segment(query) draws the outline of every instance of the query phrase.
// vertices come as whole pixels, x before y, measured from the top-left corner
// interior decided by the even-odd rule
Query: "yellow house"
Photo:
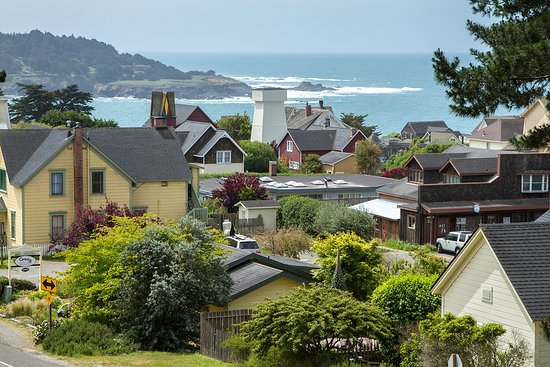
[[[322,165],[322,172],[329,174],[346,173],[358,173],[355,156],[356,155],[352,153],[335,151],[330,151],[320,157],[320,161]]]
[[[181,149],[178,139],[171,128],[110,128],[82,129],[78,127],[74,129],[0,130],[0,233],[5,234],[9,245],[34,244],[49,244],[52,237],[60,235],[74,219],[75,211],[84,206],[99,210],[107,199],[135,210],[142,210],[154,213],[163,218],[178,220],[192,208],[190,197],[195,197],[191,183],[192,175]]]
[[[296,287],[310,284],[312,280],[311,270],[316,269],[316,266],[296,260],[274,255],[266,255],[240,250],[227,246],[221,246],[229,252],[224,263],[233,282],[233,286],[230,292],[230,302],[224,306],[209,306],[209,312],[216,312],[255,308],[257,304],[269,299],[276,299],[290,292]]]
[[[539,99],[529,106],[521,115],[524,119],[523,135],[529,134],[529,131],[536,127],[539,127],[546,124],[550,124],[550,114],[546,108],[548,101],[545,97],[541,99]]]

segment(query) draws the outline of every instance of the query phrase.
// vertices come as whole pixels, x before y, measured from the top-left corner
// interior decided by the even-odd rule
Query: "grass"
[[[404,241],[392,239],[388,241],[384,242],[381,243],[381,247],[385,247],[404,251],[416,251],[424,247],[427,247],[431,252],[435,252],[436,251],[435,247],[434,247],[430,245],[421,245],[410,243]]]
[[[224,367],[237,366],[236,364],[226,363],[203,356],[197,353],[178,353],[156,352],[137,352],[126,355],[98,357],[91,357],[67,358],[67,360],[77,366],[88,367],[102,366],[109,367],[143,366],[152,367],[170,367],[174,366],[183,367]]]

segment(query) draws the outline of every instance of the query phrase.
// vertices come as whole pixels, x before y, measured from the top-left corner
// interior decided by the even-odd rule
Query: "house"
[[[548,177],[550,173],[550,155],[542,153],[501,152],[463,147],[452,148],[441,154],[418,154],[412,157],[406,165],[409,170],[408,183],[417,185],[416,201],[401,205],[400,238],[410,242],[435,244],[436,239],[456,230],[475,230],[480,223],[507,223],[533,221],[548,209]],[[378,191],[381,197],[402,201],[403,197],[394,192],[389,185]],[[474,211],[474,203],[480,209],[479,213]]]
[[[517,116],[491,116],[483,119],[473,131],[469,138],[470,143],[470,147],[476,148],[498,150],[514,150],[514,147],[510,143],[510,139],[519,135],[522,135],[524,127],[524,118]]]
[[[174,92],[153,92],[151,102],[151,114],[149,119],[144,125],[152,127],[159,126],[170,126],[174,128],[181,145],[182,150],[188,162],[197,164],[201,173],[227,173],[244,172],[244,158],[246,154],[236,141],[225,131],[217,128],[212,120],[197,106],[175,104]]]
[[[432,288],[432,293],[442,297],[441,314],[452,313],[457,316],[472,315],[480,324],[493,323],[501,324],[507,331],[505,337],[511,338],[515,332],[526,341],[533,357],[532,366],[550,366],[550,342],[543,329],[543,324],[547,324],[550,313],[550,252],[548,248],[548,240],[550,236],[550,227],[547,222],[533,222],[531,223],[482,224],[463,248],[441,275]]]
[[[251,219],[262,218],[264,230],[269,231],[276,231],[276,217],[277,209],[280,207],[276,200],[243,200],[234,205],[239,208],[238,213],[239,219]]]
[[[383,241],[387,241],[391,239],[399,239],[399,223],[401,215],[400,214],[400,205],[404,204],[403,202],[399,202],[381,199],[375,199],[351,206],[350,208],[353,209],[371,214],[375,220],[374,233],[374,237],[381,239]]]
[[[108,199],[132,209],[152,212],[163,218],[176,220],[199,206],[193,185],[192,173],[183,154],[177,137],[173,129],[168,127],[150,128],[105,128],[83,129],[78,127],[71,129],[0,130],[0,199],[3,203],[0,215],[0,232],[7,235],[7,243],[11,245],[50,243],[51,238],[61,235],[74,219],[76,210],[83,207],[99,209]],[[198,169],[193,171],[198,176]]]
[[[226,311],[255,308],[257,304],[264,301],[268,298],[275,299],[291,291],[297,287],[310,284],[313,280],[311,271],[319,267],[305,262],[271,254],[267,255],[254,253],[236,249],[225,245],[218,245],[227,252],[224,264],[233,283],[230,293],[230,300],[227,305],[219,306],[211,305],[208,311]]]
[[[550,124],[550,115],[546,107],[549,101],[545,97],[537,100],[529,106],[526,110],[521,113],[521,117],[524,117],[524,122],[523,135],[528,135],[529,131],[536,127],[541,127],[539,126]]]
[[[328,174],[357,173],[357,167],[355,158],[355,154],[346,152],[331,151],[319,157],[322,165],[322,171]]]
[[[439,120],[437,121],[424,121],[408,122],[404,127],[401,132],[401,139],[406,140],[410,139],[411,140],[418,138],[424,138],[428,133],[435,132],[441,133],[444,132],[454,132],[447,125],[444,121]]]
[[[264,88],[252,90],[252,98],[255,103],[251,140],[276,145],[278,157],[287,162],[290,169],[299,170],[306,154],[316,154],[321,156],[333,151],[338,152],[355,153],[355,143],[368,138],[359,130],[351,127],[339,120],[330,107],[324,106],[323,101],[319,101],[319,107],[314,107],[307,103],[305,107],[284,107],[287,96],[286,90],[278,88]],[[356,170],[347,170],[346,173],[354,173]],[[351,166],[351,158],[346,165]]]
[[[0,129],[10,129],[11,125],[8,107],[8,99],[9,98],[0,96]]]
[[[378,197],[376,190],[395,181],[394,179],[360,174],[342,174],[331,176],[265,176],[260,178],[261,185],[267,188],[269,197],[275,200],[288,196],[303,196],[337,203],[354,204],[374,199]],[[202,197],[212,197],[211,191],[221,187],[224,179],[207,178],[200,181],[200,193]]]

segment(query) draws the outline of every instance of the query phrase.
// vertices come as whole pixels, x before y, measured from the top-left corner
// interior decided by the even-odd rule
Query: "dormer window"
[[[409,182],[423,183],[424,174],[422,170],[414,169],[409,169],[409,174],[408,178]]]
[[[537,175],[522,175],[522,193],[533,193],[548,192],[548,175],[544,174]]]
[[[451,174],[444,174],[443,177],[443,182],[447,184],[451,184],[460,183],[460,176]]]

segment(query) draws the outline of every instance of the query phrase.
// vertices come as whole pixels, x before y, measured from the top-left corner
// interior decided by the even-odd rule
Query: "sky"
[[[164,0],[160,1],[128,0],[95,0],[91,1],[57,0],[12,0],[2,2],[0,33],[24,33],[37,29],[59,35],[72,35],[93,38],[111,44],[121,52],[322,52],[391,53],[432,52],[438,48],[451,52],[463,52],[472,47],[479,47],[464,27],[467,19],[480,20],[472,14],[468,0],[192,0]]]

